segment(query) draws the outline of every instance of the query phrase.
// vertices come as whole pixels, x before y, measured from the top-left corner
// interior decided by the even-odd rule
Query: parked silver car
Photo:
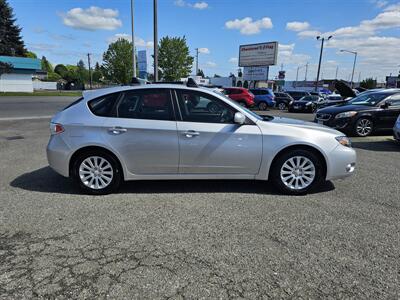
[[[262,117],[242,107],[222,94],[209,89],[175,84],[152,84],[143,86],[118,87],[85,92],[83,97],[55,115],[50,124],[51,134],[47,149],[47,155],[50,166],[61,175],[74,178],[85,192],[96,194],[109,193],[116,189],[123,180],[198,179],[236,179],[269,180],[286,194],[304,194],[323,181],[346,177],[353,173],[356,161],[356,153],[351,147],[349,139],[336,130],[313,123],[277,117]]]

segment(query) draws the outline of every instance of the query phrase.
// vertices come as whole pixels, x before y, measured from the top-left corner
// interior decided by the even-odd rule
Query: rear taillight
[[[50,131],[52,135],[60,134],[60,133],[64,132],[64,128],[61,124],[57,123],[50,123]]]

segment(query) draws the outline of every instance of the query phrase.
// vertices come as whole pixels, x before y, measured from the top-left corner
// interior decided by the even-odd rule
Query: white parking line
[[[50,119],[53,117],[50,115],[46,116],[35,116],[17,117],[0,117],[0,121],[8,121],[23,120],[27,120],[44,119]]]

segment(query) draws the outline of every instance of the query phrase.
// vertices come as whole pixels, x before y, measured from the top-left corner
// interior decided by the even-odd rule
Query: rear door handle
[[[193,130],[189,130],[182,133],[182,134],[188,138],[191,138],[195,136],[199,136],[201,134],[198,132]]]
[[[112,127],[108,129],[108,132],[112,134],[117,135],[127,132],[127,129],[125,128],[119,127],[121,126],[115,126],[117,127]]]

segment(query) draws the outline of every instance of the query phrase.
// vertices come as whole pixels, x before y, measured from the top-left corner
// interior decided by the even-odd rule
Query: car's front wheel
[[[373,123],[370,119],[366,118],[361,118],[357,120],[354,126],[354,131],[355,135],[362,137],[365,137],[371,135],[373,131]]]
[[[311,151],[299,149],[286,152],[279,156],[273,163],[270,175],[273,182],[278,189],[285,194],[298,195],[306,194],[308,192],[323,181],[324,170],[323,164],[320,160],[320,158]]]
[[[118,163],[114,157],[106,152],[100,151],[96,151],[94,152],[89,152],[83,153],[77,157],[73,166],[73,177],[80,187],[85,193],[97,195],[108,194],[117,189],[121,181],[121,171]]]

